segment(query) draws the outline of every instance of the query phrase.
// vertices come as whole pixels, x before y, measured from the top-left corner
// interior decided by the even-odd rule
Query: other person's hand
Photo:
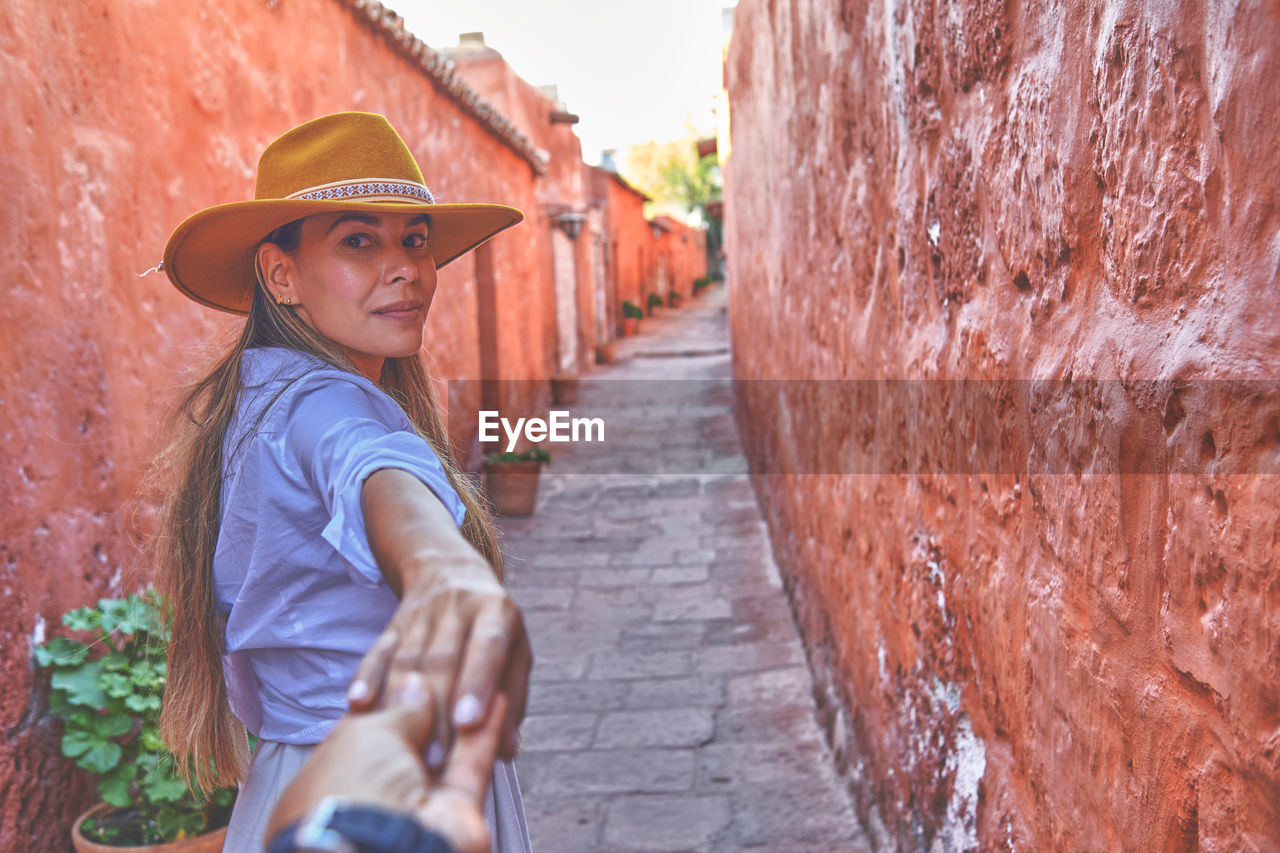
[[[425,827],[444,836],[461,853],[488,853],[491,841],[483,819],[483,804],[507,710],[507,699],[501,694],[495,695],[491,714],[478,726],[459,733],[447,763],[436,780],[432,780],[420,756],[433,727],[434,704],[429,701],[423,676],[411,673],[386,707],[373,712],[347,714],[317,748],[279,800],[269,823],[268,838],[303,815],[324,797],[337,796],[349,801],[412,814]]]

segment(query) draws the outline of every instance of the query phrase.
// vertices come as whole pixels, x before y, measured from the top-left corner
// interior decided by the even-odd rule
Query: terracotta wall
[[[268,3],[250,0],[153,4],[95,0],[70,4],[15,0],[0,7],[0,73],[7,119],[0,123],[0,162],[9,201],[0,213],[0,266],[5,284],[0,322],[0,503],[0,725],[7,734],[0,749],[0,850],[62,850],[69,820],[92,795],[58,755],[57,731],[44,716],[29,664],[31,642],[53,629],[65,609],[123,589],[122,574],[137,563],[125,510],[158,436],[152,431],[161,405],[211,346],[225,340],[237,323],[186,301],[159,274],[137,275],[157,263],[168,232],[187,214],[208,204],[250,197],[257,155],[266,143],[300,121],[344,108],[385,112],[424,165],[428,184],[446,200],[490,200],[514,204],[536,218],[533,168],[518,152],[480,124],[343,5],[327,1]],[[497,303],[503,308],[496,325],[504,377],[546,377],[552,354],[542,330],[524,317],[545,315],[549,307],[538,268],[535,229],[524,225],[499,236],[488,251]],[[428,331],[436,374],[442,377],[476,377],[480,366],[474,257],[443,269]],[[477,399],[454,399],[456,438],[465,445],[468,419],[455,417],[479,404]]]
[[[1213,403],[1207,379],[1274,379],[1280,350],[1280,219],[1275,81],[1280,78],[1280,17],[1274,4],[1047,3],[815,0],[741,0],[726,66],[732,115],[726,221],[735,375],[740,379],[973,379],[996,391],[1030,378],[1071,381],[1079,405],[1036,412],[1035,453],[1055,453],[1067,463],[1046,473],[1014,455],[988,473],[922,464],[902,474],[836,475],[839,462],[873,445],[925,454],[967,426],[891,399],[866,408],[839,398],[787,393],[792,386],[740,383],[739,419],[757,476],[755,480],[817,677],[827,723],[864,819],[881,842],[905,849],[1266,850],[1280,848],[1280,566],[1280,503],[1273,476],[1254,476],[1280,444],[1273,390],[1234,410]],[[945,388],[932,399],[935,414],[958,400]],[[904,413],[900,422],[882,422],[886,404]],[[1002,408],[989,423],[1016,427]]]
[[[648,221],[644,218],[644,207],[647,197],[627,183],[615,173],[601,170],[609,207],[610,284],[616,296],[615,332],[621,334],[622,315],[621,306],[627,300],[643,307],[644,288],[649,276],[649,270],[652,259],[651,245],[653,241]]]
[[[594,344],[605,344],[615,340],[620,306],[617,295],[615,268],[616,264],[611,246],[611,213],[608,186],[612,173],[600,167],[584,164],[582,168],[587,197],[586,227],[589,237],[592,290],[596,292],[591,309],[594,315]],[[597,275],[602,280],[596,283]]]
[[[535,187],[536,207],[526,213],[537,243],[542,274],[550,281],[554,276],[553,232],[557,216],[568,213],[586,214],[588,190],[583,171],[581,144],[572,128],[576,118],[560,109],[556,101],[523,79],[508,65],[499,52],[479,41],[467,41],[449,50],[449,57],[469,85],[510,120],[546,157],[547,169]],[[576,289],[574,333],[577,337],[578,369],[593,363],[594,327],[594,300],[591,282],[590,234],[581,234],[571,242]],[[551,313],[543,318],[544,330],[552,342],[557,341],[557,317],[553,307]]]
[[[661,227],[661,235],[658,239],[655,254],[662,259],[667,292],[673,291],[684,297],[692,295],[693,280],[707,274],[705,239],[706,233],[704,229],[691,227],[668,216],[659,216],[654,219]],[[666,297],[666,291],[659,294]]]
[[[582,231],[573,244],[577,288],[576,319],[578,370],[585,369],[592,363],[595,343],[611,339],[615,329],[598,330],[599,312],[593,245],[602,246],[606,308],[602,314],[620,328],[622,300],[630,299],[643,307],[649,293],[658,291],[659,263],[663,264],[669,281],[683,281],[677,288],[687,296],[693,279],[706,272],[703,233],[663,216],[668,223],[656,238],[642,208],[647,198],[614,173],[582,164],[581,144],[572,128],[576,120],[564,105],[520,77],[498,51],[473,35],[448,51],[449,58],[470,85],[501,112],[548,157],[547,174],[537,182],[538,213],[537,225],[542,267],[551,276],[554,260],[551,243],[557,215],[574,214],[586,216]],[[553,312],[549,334],[554,336],[556,319]]]

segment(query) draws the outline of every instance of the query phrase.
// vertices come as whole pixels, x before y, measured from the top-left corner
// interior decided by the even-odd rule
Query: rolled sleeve
[[[300,472],[320,498],[329,517],[320,536],[346,560],[353,582],[377,587],[385,581],[369,546],[361,500],[362,484],[374,471],[392,467],[412,473],[444,503],[459,527],[465,518],[465,508],[449,481],[439,459],[427,441],[416,433],[398,405],[377,387],[344,377],[326,376],[310,382],[296,397],[286,427],[286,439],[293,448]]]

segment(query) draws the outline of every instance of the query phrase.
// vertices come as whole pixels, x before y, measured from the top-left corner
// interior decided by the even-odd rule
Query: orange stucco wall
[[[1214,401],[1222,379],[1275,380],[1280,353],[1276,79],[1280,79],[1280,18],[1274,4],[1054,3],[741,0],[726,64],[733,142],[725,173],[728,280],[736,378],[794,380],[780,386],[741,381],[737,412],[778,557],[805,635],[829,729],[867,825],[886,843],[906,850],[1280,850],[1280,565],[1280,503],[1273,474],[1278,437],[1275,386],[1233,408]],[[1070,382],[1075,396],[1031,412],[1030,446],[991,444],[1018,433],[1020,380]],[[962,470],[935,463],[956,435],[1003,456],[1003,464]],[[867,402],[803,380],[973,380],[972,385],[869,385]],[[857,458],[881,461],[862,473],[837,473]]]
[[[651,246],[653,242],[650,226],[644,217],[645,197],[613,176],[604,174],[609,211],[608,226],[609,234],[611,282],[615,294],[617,310],[614,316],[618,333],[621,329],[622,317],[621,307],[624,301],[630,301],[644,308],[643,295],[652,259]]]
[[[552,266],[551,233],[556,215],[572,213],[586,217],[582,232],[573,244],[577,292],[576,328],[579,371],[591,364],[596,341],[611,339],[615,330],[597,330],[595,267],[592,252],[593,244],[602,246],[606,299],[610,306],[604,315],[620,325],[622,300],[630,299],[643,307],[648,294],[657,291],[659,264],[663,264],[669,279],[684,296],[690,292],[693,279],[705,272],[704,234],[674,221],[656,238],[643,214],[644,197],[596,167],[583,167],[581,145],[566,114],[559,112],[555,101],[518,76],[497,51],[477,41],[467,41],[450,50],[450,57],[469,84],[502,112],[548,156],[547,175],[537,183],[538,212],[537,221],[541,263],[548,272]],[[549,335],[555,332],[555,312],[550,317]]]
[[[0,850],[61,850],[70,818],[91,796],[58,755],[56,731],[41,714],[29,661],[31,638],[54,626],[65,609],[122,588],[121,574],[137,563],[125,509],[155,444],[158,411],[206,352],[233,332],[237,321],[187,302],[160,274],[137,275],[156,264],[169,231],[188,213],[214,203],[250,197],[257,156],[266,143],[300,121],[345,108],[385,112],[413,149],[433,190],[447,201],[497,201],[515,205],[537,220],[533,169],[336,1],[179,3],[151,4],[96,0],[69,4],[14,0],[0,6],[0,75],[7,119],[0,123],[0,157],[8,201],[0,215],[3,310],[0,314],[0,624],[0,724],[7,733],[0,754]],[[494,239],[491,250],[497,296],[502,376],[516,378],[546,377],[551,356],[544,330],[525,319],[549,311],[533,227],[519,226]],[[468,256],[443,270],[427,331],[435,375],[448,378],[480,375],[474,260]],[[453,403],[456,441],[465,445],[469,419],[456,417],[479,403],[469,390]]]
[[[669,217],[663,216],[656,219],[662,223],[662,233],[656,242],[655,253],[662,258],[668,289],[686,298],[692,294],[694,279],[706,275],[705,229],[691,227]]]
[[[546,174],[538,181],[535,190],[536,206],[529,214],[542,272],[550,281],[554,275],[553,230],[556,226],[555,217],[565,213],[584,213],[587,205],[587,188],[583,173],[581,145],[569,122],[553,120],[556,103],[518,75],[496,50],[477,44],[464,44],[451,50],[450,56],[458,71],[479,94],[506,116],[547,158]],[[574,278],[576,285],[575,314],[578,361],[572,373],[591,363],[594,343],[594,299],[591,287],[590,236],[580,234],[572,243]],[[558,341],[557,319],[553,304],[551,312],[539,319],[550,341]]]

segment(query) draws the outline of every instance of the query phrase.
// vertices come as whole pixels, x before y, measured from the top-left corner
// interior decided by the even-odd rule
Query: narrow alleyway
[[[553,464],[543,472],[538,512],[530,519],[502,520],[515,597],[524,607],[537,659],[519,769],[535,849],[544,853],[588,851],[729,851],[760,846],[793,853],[868,850],[815,720],[810,678],[737,441],[727,392],[730,367],[724,290],[720,287],[681,310],[644,321],[641,336],[620,342],[625,362],[593,373],[583,388],[581,407],[620,413],[604,419],[610,429],[626,431],[624,448],[604,466],[578,463],[572,450],[554,450]],[[671,383],[671,400],[646,400],[639,425],[635,406],[620,412],[627,394],[610,394],[596,379],[720,380]],[[689,460],[688,473],[628,473],[658,457]]]

